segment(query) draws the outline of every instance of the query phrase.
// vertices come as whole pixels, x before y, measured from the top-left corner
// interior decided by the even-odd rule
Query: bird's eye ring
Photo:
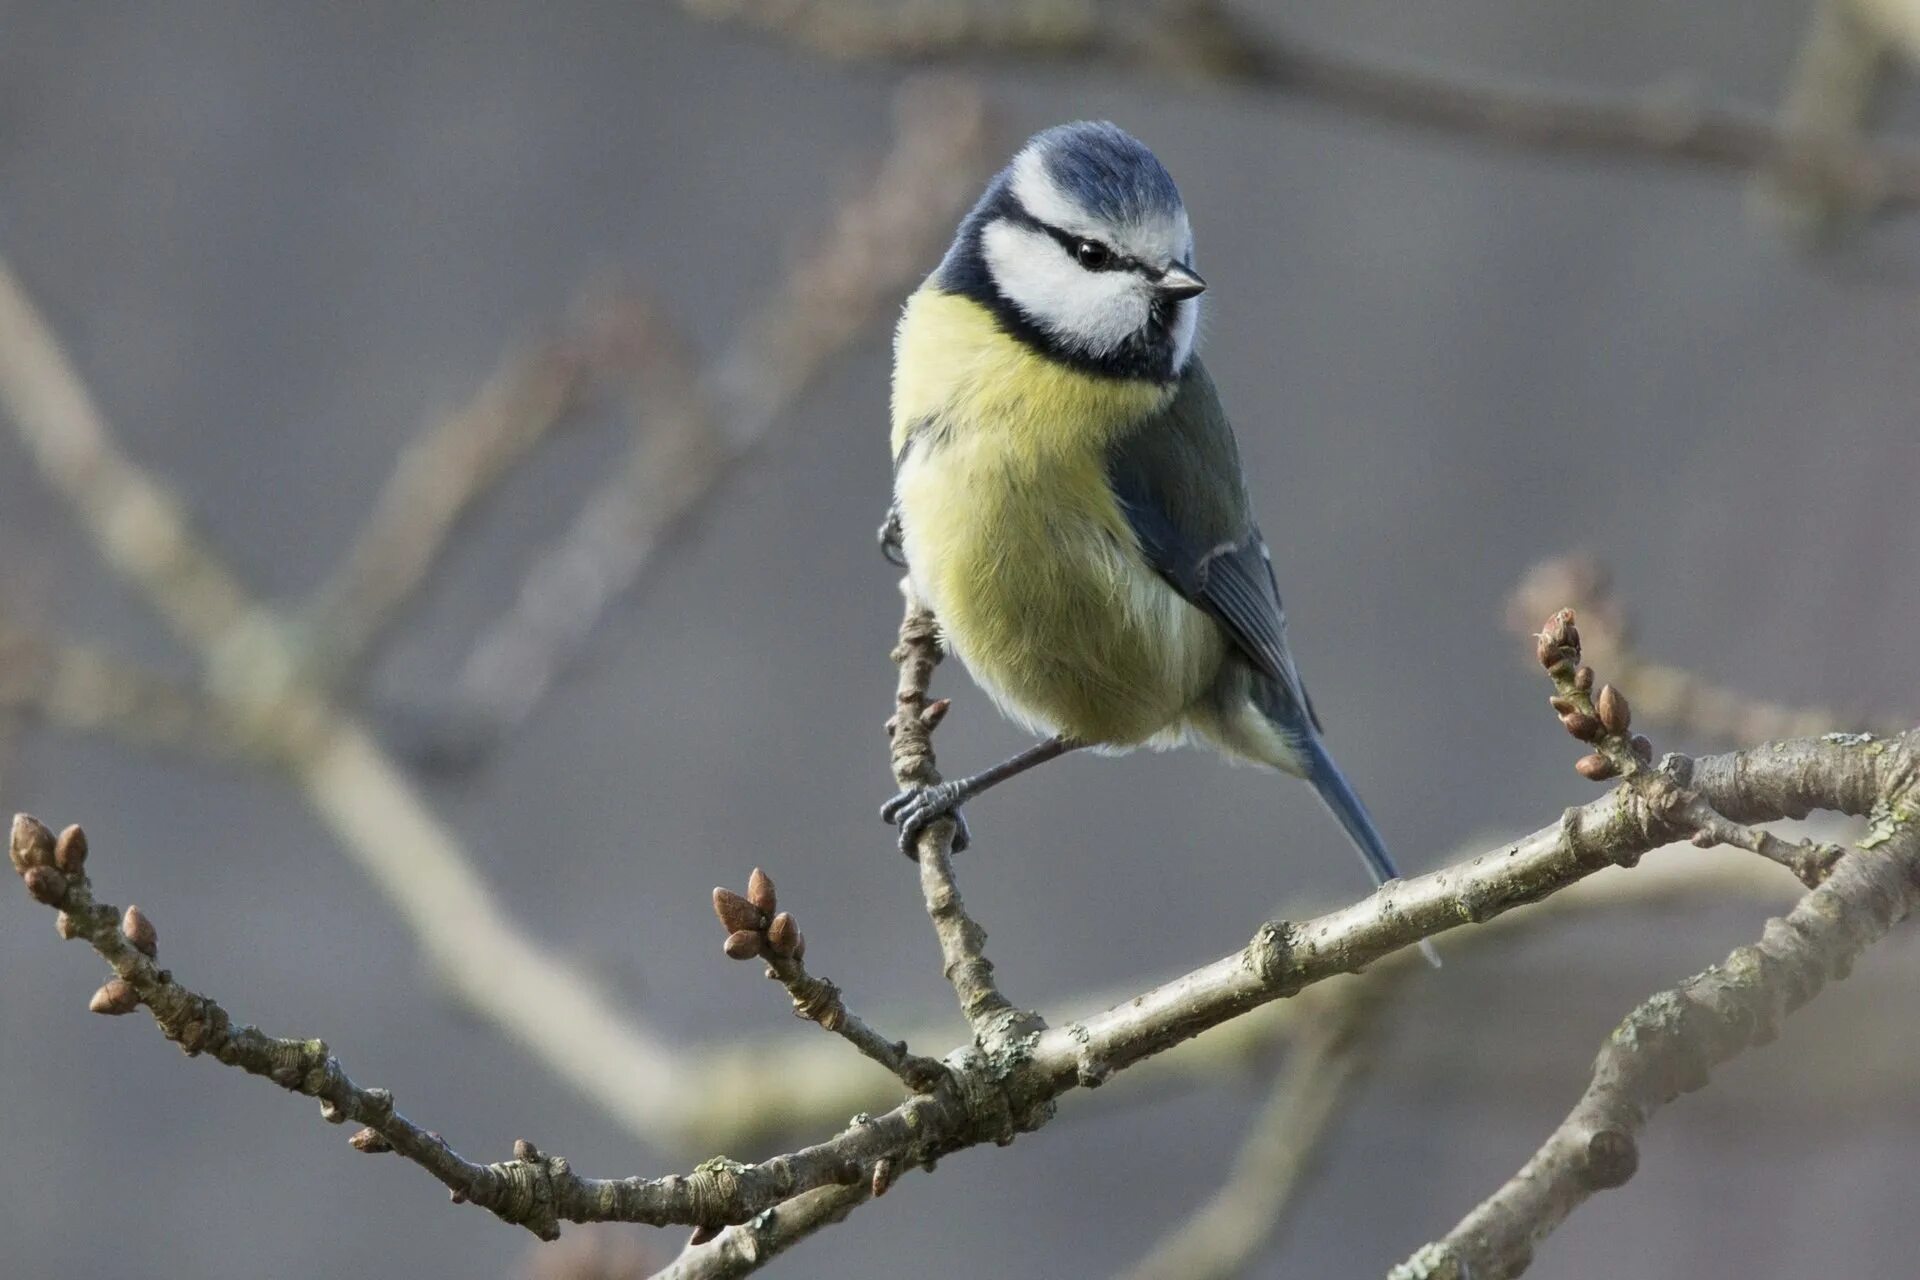
[[[1097,241],[1083,238],[1076,241],[1073,247],[1073,254],[1078,264],[1085,269],[1093,271],[1103,270],[1113,264],[1113,253],[1109,247]]]

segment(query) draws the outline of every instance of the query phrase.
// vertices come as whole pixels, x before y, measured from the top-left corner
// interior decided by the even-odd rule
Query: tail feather
[[[1309,734],[1300,746],[1304,776],[1346,832],[1360,855],[1376,887],[1400,875],[1367,809],[1317,736]],[[1440,961],[1429,940],[1423,938],[1418,945],[1432,967],[1440,968]]]

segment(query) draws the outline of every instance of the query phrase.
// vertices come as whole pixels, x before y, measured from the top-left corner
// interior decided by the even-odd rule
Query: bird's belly
[[[1219,669],[1224,646],[1214,625],[1163,582],[1146,564],[1098,468],[1012,468],[992,451],[951,440],[905,461],[895,482],[915,590],[933,607],[949,646],[1008,714],[1041,732],[1060,733],[1091,744],[1121,747],[1182,736],[1188,711],[1205,695]]]

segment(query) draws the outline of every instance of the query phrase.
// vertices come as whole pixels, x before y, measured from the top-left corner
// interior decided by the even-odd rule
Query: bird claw
[[[899,827],[898,848],[909,858],[915,858],[915,846],[920,835],[935,822],[944,817],[951,817],[956,823],[951,847],[955,853],[963,851],[970,845],[970,830],[958,807],[962,796],[960,789],[953,783],[942,783],[913,788],[898,793],[883,805],[880,812],[883,821]]]
[[[903,544],[904,534],[898,507],[890,507],[884,521],[877,531],[878,542],[883,558],[896,567],[904,569],[907,565]]]

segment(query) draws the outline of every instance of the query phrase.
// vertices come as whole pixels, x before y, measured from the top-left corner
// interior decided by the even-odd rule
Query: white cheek
[[[1049,235],[1001,220],[988,226],[983,236],[984,253],[1000,292],[1037,326],[1093,356],[1109,354],[1147,323],[1149,312],[1149,286],[1136,274],[1124,271],[1092,272],[1079,267]]]
[[[1183,371],[1191,357],[1196,343],[1200,316],[1201,302],[1197,297],[1180,303],[1178,315],[1172,328],[1173,352],[1172,366],[1175,372]]]

